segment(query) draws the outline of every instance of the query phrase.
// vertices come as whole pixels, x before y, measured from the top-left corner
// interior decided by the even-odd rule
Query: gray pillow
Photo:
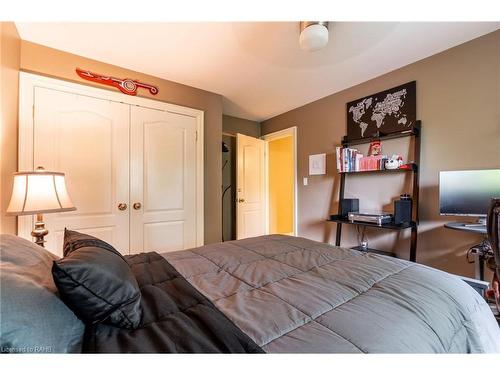
[[[56,353],[81,352],[84,329],[84,325],[62,301],[57,294],[57,289],[53,280],[51,270],[53,261],[58,258],[43,248],[29,241],[13,235],[0,235],[0,345],[2,353]]]

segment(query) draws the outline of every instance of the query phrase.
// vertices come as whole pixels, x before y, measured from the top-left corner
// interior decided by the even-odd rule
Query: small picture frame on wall
[[[327,154],[323,153],[321,154],[309,155],[309,175],[322,175],[326,174],[326,155]]]

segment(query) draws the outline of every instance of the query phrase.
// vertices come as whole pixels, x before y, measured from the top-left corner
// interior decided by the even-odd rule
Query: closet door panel
[[[173,251],[183,249],[185,248],[184,243],[184,220],[179,221],[169,221],[153,222],[144,224],[144,245],[145,251],[156,251],[153,249],[161,249],[161,251]]]
[[[142,206],[138,209],[131,208],[131,253],[154,251],[162,252],[180,250],[196,246],[196,121],[194,117],[139,107],[131,107],[131,205],[138,203]]]
[[[152,212],[179,210],[183,210],[184,198],[184,166],[186,138],[186,129],[167,125],[163,122],[156,122],[144,124],[144,206],[146,212]]]
[[[68,182],[68,187],[72,193],[71,197],[76,202],[80,202],[78,215],[108,214],[112,212],[113,200],[113,178],[112,174],[113,162],[112,157],[113,119],[96,113],[77,111],[73,111],[69,113],[60,113],[55,128],[56,137],[51,137],[51,143],[55,144],[52,150],[57,150],[54,160],[57,165],[56,170],[71,171],[71,178]],[[89,186],[85,189],[79,189],[78,186]]]
[[[45,215],[45,220],[50,231],[47,241],[47,248],[57,254],[61,255],[64,228],[74,229],[100,238],[110,243],[125,255],[129,253],[129,223],[128,210],[120,211],[117,207],[118,203],[129,201],[129,105],[43,88],[35,88],[34,130],[34,167],[41,166],[48,170],[60,171],[66,174],[67,187],[71,198],[77,210],[72,212]]]

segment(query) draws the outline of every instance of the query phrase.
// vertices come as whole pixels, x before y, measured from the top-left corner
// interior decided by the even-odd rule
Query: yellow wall
[[[0,233],[16,233],[16,217],[10,216],[5,216],[5,212],[10,199],[13,179],[13,173],[17,171],[17,137],[18,129],[17,125],[18,121],[18,95],[19,87],[18,80],[20,64],[20,39],[14,24],[11,22],[0,22],[0,111],[1,133],[0,137],[1,147],[0,159],[1,169],[0,198]]]
[[[293,148],[292,137],[286,137],[271,141],[268,143],[269,163],[269,209],[270,233],[288,234],[293,232],[293,220],[294,186],[293,175],[294,171]]]

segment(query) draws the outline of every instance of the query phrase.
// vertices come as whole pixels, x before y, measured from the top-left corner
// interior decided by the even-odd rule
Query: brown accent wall
[[[220,144],[222,129],[222,97],[217,94],[148,75],[65,52],[25,41],[21,41],[21,55],[20,66],[21,70],[43,75],[107,89],[105,86],[92,83],[82,79],[75,73],[75,68],[78,67],[107,75],[125,78],[132,78],[159,86],[159,94],[155,96],[144,90],[137,92],[139,96],[203,110],[204,114],[204,128],[205,138],[204,142],[205,178],[204,184],[205,216],[205,243],[211,243],[220,241],[221,235],[221,207],[220,200],[221,160]],[[10,159],[17,157],[17,152],[10,152]]]
[[[466,249],[482,239],[479,235],[447,230],[442,226],[446,221],[461,220],[455,217],[440,217],[438,210],[438,174],[439,170],[494,168],[500,167],[500,30],[484,36],[353,87],[262,122],[262,135],[296,125],[298,129],[298,225],[299,235],[322,241],[334,242],[335,225],[324,222],[330,213],[336,213],[339,176],[336,171],[334,151],[346,131],[346,103],[412,80],[417,80],[417,117],[423,122],[422,138],[420,206],[420,219],[417,261],[450,272],[473,277],[473,265],[467,263],[465,256]],[[356,176],[347,183],[346,196],[360,197],[365,208],[377,207],[392,211],[392,200],[403,190],[407,190],[408,182],[404,177],[393,175],[387,177],[372,176]],[[400,257],[408,257],[409,232],[391,233],[370,229],[368,236],[370,246],[396,251]],[[327,152],[327,176],[309,176],[309,186],[302,186],[302,178],[308,176],[308,155]],[[356,232],[352,226],[345,229],[342,245],[353,245],[357,243]],[[409,151],[408,144],[388,143],[384,145],[384,153]]]
[[[10,200],[13,179],[12,175],[17,169],[18,100],[19,84],[18,78],[20,63],[20,39],[15,26],[13,22],[0,22],[0,110],[1,132],[0,138],[1,146],[0,160],[1,168],[0,197],[0,233],[5,233],[16,234],[16,217],[4,215]]]
[[[223,115],[223,131],[234,135],[238,133],[258,138],[261,134],[261,130],[260,123],[255,121],[245,119],[231,116],[227,115]]]

